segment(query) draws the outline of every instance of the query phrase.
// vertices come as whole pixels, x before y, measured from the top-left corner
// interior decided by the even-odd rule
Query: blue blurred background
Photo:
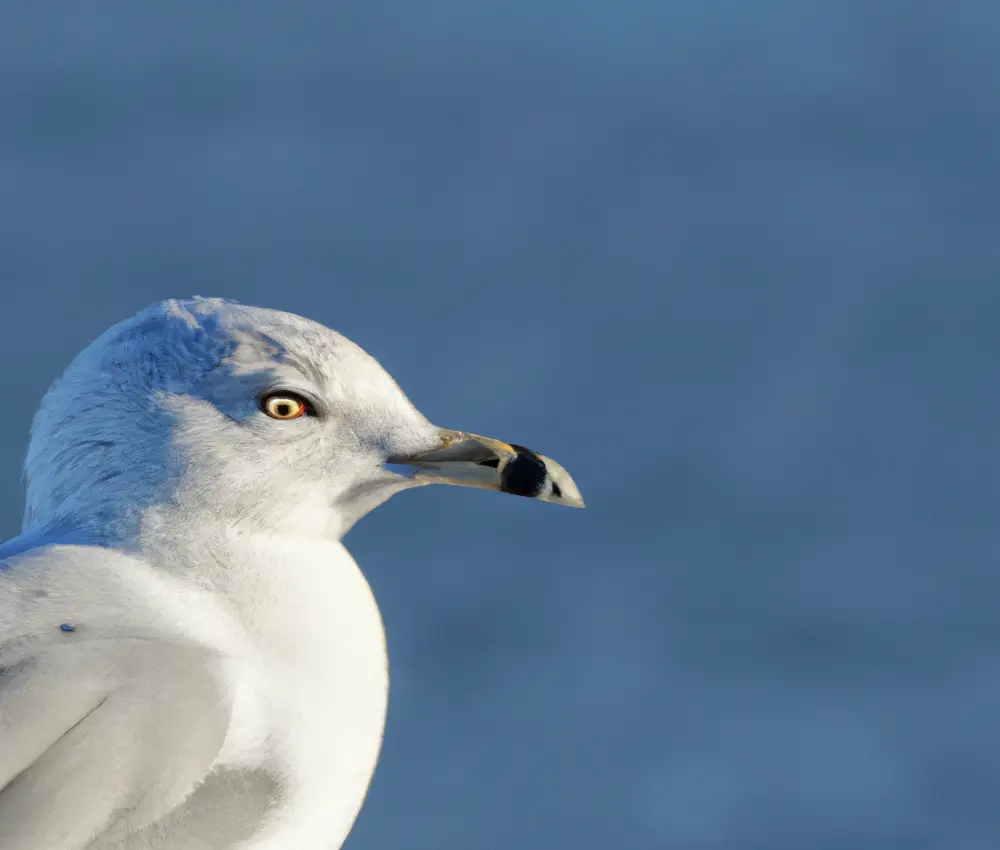
[[[840,850],[995,850],[1000,840],[1000,622],[998,604],[1000,209],[1000,7],[991,2],[556,0],[174,3],[9,3],[0,14],[0,268],[6,415],[0,424],[0,515],[5,535],[19,528],[19,469],[30,417],[48,382],[103,328],[164,295],[217,295],[302,313],[341,330],[377,356],[433,421],[520,442],[556,456],[574,473],[589,503],[586,513],[449,487],[403,495],[366,519],[347,540],[372,581],[387,620],[394,681],[384,755],[349,849]]]

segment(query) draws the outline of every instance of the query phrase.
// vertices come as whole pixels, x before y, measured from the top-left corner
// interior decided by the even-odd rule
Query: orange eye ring
[[[297,419],[309,412],[309,405],[305,400],[291,393],[276,393],[261,398],[261,409],[267,415],[274,420],[287,421]]]

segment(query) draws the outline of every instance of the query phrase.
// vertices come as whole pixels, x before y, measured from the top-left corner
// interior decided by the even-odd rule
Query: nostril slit
[[[499,464],[499,458],[491,458],[486,460],[480,461],[478,465],[486,467],[494,468],[498,468]]]

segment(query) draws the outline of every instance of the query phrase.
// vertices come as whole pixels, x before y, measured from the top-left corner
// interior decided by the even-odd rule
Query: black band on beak
[[[569,474],[555,461],[524,447],[469,433],[440,429],[439,443],[422,451],[392,454],[385,461],[395,474],[415,479],[416,483],[442,483],[487,488],[525,497],[576,507],[584,507],[583,499]]]
[[[534,498],[541,493],[548,478],[548,474],[544,463],[534,452],[521,446],[511,444],[516,451],[516,455],[505,464],[501,473],[500,482],[502,491],[510,494]]]

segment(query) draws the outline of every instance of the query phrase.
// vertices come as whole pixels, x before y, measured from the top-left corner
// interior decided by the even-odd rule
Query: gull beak
[[[392,471],[425,483],[442,483],[485,488],[578,508],[584,507],[584,500],[568,472],[557,462],[524,447],[469,433],[440,429],[440,444],[430,450],[409,454],[397,454],[386,459],[390,467],[401,467]]]

